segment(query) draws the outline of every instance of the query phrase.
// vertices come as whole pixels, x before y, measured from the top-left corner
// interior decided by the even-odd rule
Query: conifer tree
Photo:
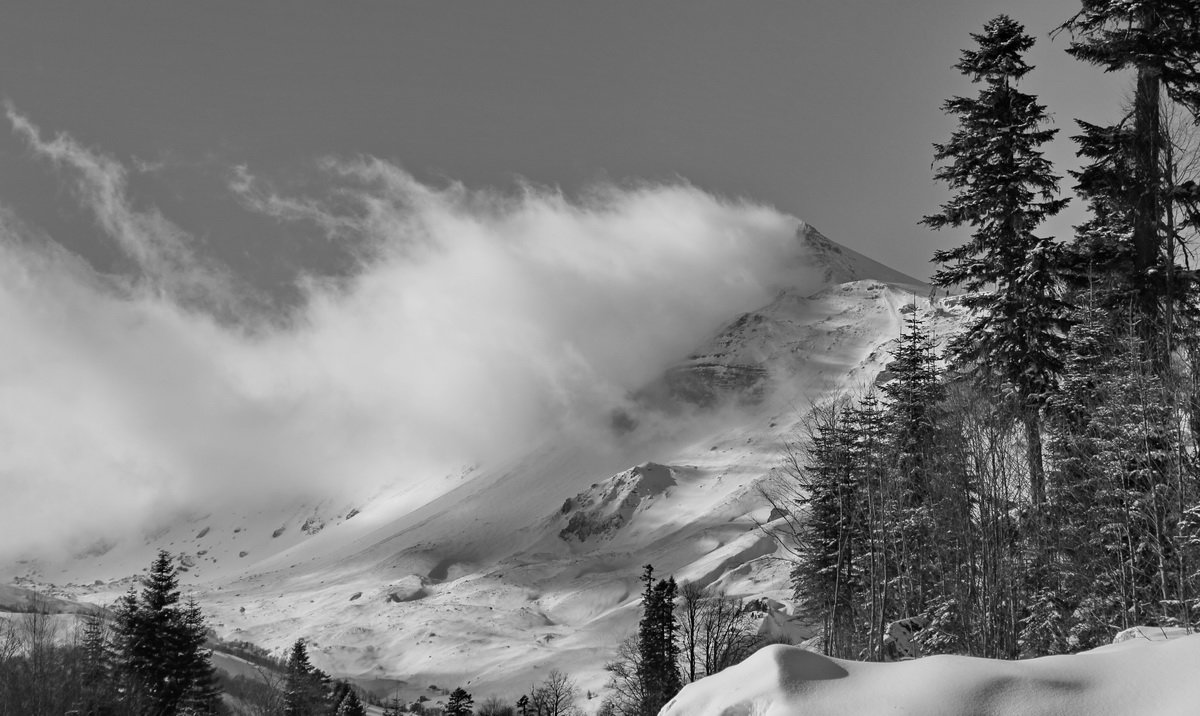
[[[450,695],[448,703],[444,712],[445,716],[472,716],[473,697],[461,687],[457,687]]]
[[[807,513],[797,532],[797,561],[791,575],[798,612],[822,623],[825,654],[845,658],[857,658],[862,624],[860,601],[866,577],[870,537],[866,520],[873,504],[862,478],[862,456],[859,450],[861,434],[850,401],[842,399],[816,408],[809,418],[805,464],[796,466],[796,498]]]
[[[78,710],[84,713],[102,714],[111,712],[115,707],[117,696],[114,680],[115,668],[111,629],[102,611],[89,612],[83,616],[82,636],[80,641],[81,661],[79,672],[80,690]]]
[[[151,567],[140,597],[132,586],[119,603],[116,622],[126,705],[136,712],[147,709],[153,712],[168,712],[180,694],[167,692],[172,690],[172,675],[169,671],[173,661],[170,657],[168,641],[179,596],[176,573],[169,553],[161,550]]]
[[[1074,321],[1060,395],[1051,403],[1051,499],[1056,527],[1050,545],[1054,560],[1054,591],[1034,598],[1053,601],[1053,606],[1034,604],[1032,617],[1043,622],[1029,625],[1026,638],[1040,652],[1074,650],[1108,643],[1114,630],[1140,624],[1190,623],[1192,585],[1188,567],[1195,555],[1180,530],[1186,530],[1187,507],[1196,496],[1195,472],[1184,443],[1179,410],[1152,359],[1142,350],[1134,305],[1123,321],[1117,320],[1089,294]],[[1055,643],[1045,643],[1051,620],[1057,620]]]
[[[1136,325],[1149,354],[1160,372],[1168,365],[1167,347],[1163,340],[1174,328],[1168,318],[1175,300],[1190,288],[1191,277],[1176,267],[1176,252],[1166,216],[1170,203],[1180,200],[1194,204],[1197,191],[1171,187],[1162,169],[1162,156],[1167,140],[1162,116],[1163,94],[1187,108],[1194,117],[1200,117],[1200,6],[1192,0],[1081,0],[1081,10],[1062,26],[1074,36],[1068,52],[1081,60],[1103,67],[1105,71],[1135,70],[1136,88],[1132,110],[1117,126],[1102,129],[1083,124],[1086,139],[1107,134],[1109,156],[1124,155],[1127,160],[1121,181],[1108,184],[1113,198],[1123,203],[1130,230],[1127,240],[1131,262],[1126,278],[1133,292],[1139,315]]]
[[[644,566],[643,615],[639,625],[638,646],[640,657],[637,664],[637,676],[643,696],[640,712],[647,716],[655,715],[682,688],[682,679],[679,670],[679,648],[676,642],[677,629],[674,604],[677,588],[673,578],[654,582],[652,565]]]
[[[179,606],[178,571],[170,554],[161,549],[151,566],[140,596],[132,588],[118,603],[116,618],[116,644],[118,675],[125,709],[136,714],[213,714],[217,707],[218,691],[209,653],[204,647],[207,636],[202,614],[195,602]]]
[[[919,506],[928,499],[936,467],[934,449],[944,407],[945,395],[933,343],[915,308],[908,315],[899,345],[892,354],[893,360],[887,368],[895,377],[879,388],[887,400],[887,411],[891,429],[897,469],[902,486],[902,503],[908,506]]]
[[[305,642],[302,638],[294,642],[288,658],[284,698],[284,716],[319,716],[325,713],[329,699],[328,676],[312,665],[309,659]]]
[[[937,214],[925,217],[922,222],[935,229],[968,225],[972,230],[970,241],[958,247],[936,252],[933,258],[945,266],[932,279],[939,286],[960,286],[976,294],[966,300],[967,305],[980,310],[972,324],[951,347],[960,369],[975,365],[983,378],[997,382],[1009,391],[1016,402],[1024,425],[1032,502],[1041,506],[1044,495],[1040,413],[1059,369],[1064,310],[1057,295],[1055,247],[1051,239],[1034,233],[1043,220],[1059,212],[1068,201],[1057,198],[1058,178],[1039,148],[1058,132],[1044,127],[1048,121],[1045,109],[1033,96],[1017,90],[1017,84],[1031,69],[1022,56],[1035,43],[1020,24],[1002,14],[985,24],[983,34],[971,34],[978,44],[977,50],[964,50],[956,68],[973,81],[985,84],[976,98],[954,97],[944,104],[945,111],[959,118],[959,126],[946,144],[935,144],[935,161],[942,163],[935,176],[956,192]]]
[[[1187,266],[1188,245],[1200,223],[1200,191],[1194,177],[1181,176],[1179,154],[1196,148],[1188,142],[1200,120],[1200,5],[1186,0],[1082,0],[1080,10],[1062,27],[1072,34],[1071,55],[1109,71],[1132,70],[1137,78],[1132,105],[1114,125],[1103,127],[1080,121],[1079,154],[1090,162],[1076,175],[1079,193],[1088,199],[1093,218],[1078,230],[1072,252],[1080,279],[1076,283],[1111,314],[1108,327],[1115,350],[1115,374],[1094,422],[1112,432],[1112,438],[1097,442],[1087,462],[1107,461],[1109,481],[1095,487],[1117,498],[1123,542],[1111,548],[1121,559],[1117,585],[1078,609],[1097,618],[1072,621],[1083,643],[1104,640],[1104,629],[1083,627],[1114,611],[1110,598],[1119,594],[1124,614],[1137,614],[1145,621],[1172,619],[1191,623],[1193,549],[1179,530],[1188,530],[1187,504],[1197,488],[1193,446],[1200,430],[1197,334],[1197,273]],[[1190,440],[1184,440],[1182,425],[1191,427]],[[1179,371],[1184,365],[1192,372],[1186,379]],[[1095,482],[1095,473],[1082,478]]]
[[[1060,391],[1050,405],[1053,417],[1049,442],[1052,465],[1049,484],[1053,531],[1048,544],[1056,567],[1043,592],[1034,595],[1034,603],[1023,627],[1022,642],[1035,653],[1057,653],[1096,646],[1109,640],[1109,625],[1123,624],[1126,564],[1125,516],[1118,484],[1122,467],[1112,451],[1118,437],[1110,420],[1118,398],[1116,382],[1122,379],[1116,357],[1119,350],[1108,313],[1090,300],[1075,313]]]
[[[656,584],[656,617],[662,637],[663,651],[662,685],[664,704],[676,695],[682,687],[682,676],[679,668],[681,652],[677,638],[678,634],[678,626],[675,617],[675,601],[679,590],[673,576]]]
[[[366,716],[366,710],[353,687],[348,682],[339,680],[334,685],[331,700],[332,708],[331,712],[332,716]]]
[[[905,328],[888,368],[894,377],[879,387],[885,398],[884,422],[888,425],[891,487],[884,500],[885,510],[891,517],[887,572],[891,578],[886,615],[888,619],[923,614],[935,600],[935,587],[946,557],[938,544],[950,522],[943,513],[964,496],[958,484],[947,485],[939,454],[943,435],[946,394],[932,340],[925,328],[914,305],[905,322]]]
[[[181,660],[180,672],[188,684],[180,701],[180,714],[216,714],[221,697],[215,669],[211,660],[211,651],[206,648],[207,632],[200,606],[194,599],[190,599],[179,614],[180,627],[175,633],[175,645]]]
[[[848,523],[855,532],[853,538],[861,542],[866,565],[859,591],[865,593],[855,597],[856,610],[864,614],[854,622],[856,656],[869,658],[882,653],[886,625],[896,616],[897,519],[896,508],[899,502],[896,475],[896,464],[889,418],[877,394],[869,390],[848,413],[848,425],[852,431],[853,467],[858,494],[865,495],[865,507],[860,496],[861,527],[859,518]],[[859,649],[858,644],[865,634],[864,649]],[[858,529],[865,529],[865,538],[856,534]]]

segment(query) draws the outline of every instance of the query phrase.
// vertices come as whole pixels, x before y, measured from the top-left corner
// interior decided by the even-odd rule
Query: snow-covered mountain
[[[960,308],[930,299],[928,286],[832,242],[806,225],[797,236],[805,245],[807,266],[819,268],[825,280],[820,290],[785,289],[769,304],[733,319],[714,337],[631,398],[603,439],[582,442],[552,435],[506,463],[467,466],[455,473],[386,487],[369,499],[307,503],[280,494],[276,508],[163,517],[163,527],[137,543],[103,544],[62,564],[21,563],[9,574],[19,586],[52,585],[56,596],[108,603],[128,588],[159,546],[184,556],[186,588],[200,601],[219,635],[280,651],[299,636],[308,639],[314,663],[337,675],[412,694],[432,686],[466,685],[475,695],[515,695],[556,667],[572,674],[584,690],[599,691],[606,680],[603,665],[638,620],[641,565],[649,563],[680,580],[718,583],[737,596],[787,599],[787,570],[772,539],[759,528],[771,512],[759,492],[809,407],[832,394],[869,385],[885,367],[907,311],[917,310],[941,333],[957,324]]]

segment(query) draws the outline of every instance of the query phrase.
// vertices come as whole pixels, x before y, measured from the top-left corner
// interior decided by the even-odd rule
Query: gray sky
[[[1051,42],[1046,34],[1079,6],[1075,0],[798,0],[718,2],[703,0],[310,3],[289,2],[20,2],[7,5],[0,27],[0,92],[44,132],[64,132],[119,159],[158,169],[133,178],[130,188],[256,281],[286,280],[296,265],[319,269],[340,259],[336,247],[247,213],[227,196],[227,174],[237,164],[276,178],[294,176],[319,156],[369,154],[389,160],[428,182],[460,181],[471,187],[513,187],[516,177],[573,192],[595,180],[629,181],[683,178],[708,191],[765,202],[815,225],[832,238],[913,275],[927,277],[931,250],[962,240],[949,232],[932,236],[916,222],[946,197],[931,181],[931,142],[944,139],[953,125],[938,110],[943,98],[974,91],[951,67],[975,30],[996,13],[1008,12],[1038,38],[1028,90],[1038,93],[1068,135],[1073,116],[1096,120],[1111,116],[1121,84],[1065,55],[1066,36]],[[115,260],[94,240],[89,220],[76,216],[52,172],[7,131],[0,138],[0,200],[101,265]],[[1072,161],[1066,137],[1051,154],[1062,163]],[[1070,214],[1049,229],[1063,236],[1079,214]]]

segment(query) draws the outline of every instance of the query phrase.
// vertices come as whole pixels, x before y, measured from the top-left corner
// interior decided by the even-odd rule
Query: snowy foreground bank
[[[763,649],[739,665],[689,685],[661,711],[660,716],[864,716],[887,713],[926,716],[1194,716],[1200,713],[1200,634],[1163,641],[1136,639],[1075,655],[1008,661],[955,656],[936,656],[890,664],[841,661],[795,647],[778,645]]]

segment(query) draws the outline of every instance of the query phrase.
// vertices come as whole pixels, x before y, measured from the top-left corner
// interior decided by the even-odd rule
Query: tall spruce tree
[[[678,640],[678,626],[675,615],[675,602],[678,591],[677,584],[673,576],[656,584],[656,602],[657,620],[662,637],[664,666],[662,670],[662,682],[664,705],[679,692],[683,685],[680,667],[681,652]]]
[[[1190,290],[1191,277],[1176,267],[1176,247],[1168,218],[1170,204],[1179,201],[1194,207],[1198,192],[1192,187],[1173,187],[1163,168],[1163,153],[1168,141],[1162,116],[1163,94],[1187,108],[1195,118],[1200,116],[1200,5],[1192,0],[1081,0],[1081,10],[1062,26],[1074,37],[1068,52],[1081,60],[1104,67],[1105,72],[1132,69],[1136,74],[1136,88],[1132,110],[1118,125],[1103,129],[1110,139],[1108,155],[1123,154],[1129,160],[1121,182],[1108,185],[1114,199],[1123,204],[1130,230],[1128,237],[1130,262],[1126,278],[1136,298],[1139,334],[1160,372],[1168,366],[1169,345],[1164,341],[1174,331],[1170,314],[1179,295]],[[1085,138],[1099,136],[1096,128],[1084,125]]]
[[[682,687],[682,679],[679,668],[680,651],[676,639],[677,629],[674,604],[677,588],[674,579],[654,581],[652,565],[647,564],[643,572],[643,615],[639,624],[638,643],[640,658],[637,665],[637,675],[643,695],[641,713],[646,716],[654,716]]]
[[[971,325],[950,347],[960,368],[974,364],[983,378],[1000,383],[1016,400],[1025,431],[1031,498],[1036,506],[1044,501],[1044,484],[1041,438],[1041,411],[1059,369],[1064,309],[1057,295],[1053,240],[1033,233],[1046,218],[1059,212],[1068,201],[1057,198],[1058,178],[1039,148],[1058,132],[1048,128],[1045,108],[1031,95],[1017,90],[1017,84],[1031,69],[1022,56],[1035,43],[1020,24],[1003,14],[985,24],[982,34],[972,34],[979,49],[963,51],[957,69],[984,88],[975,98],[955,97],[944,103],[944,111],[959,118],[959,126],[946,144],[935,144],[935,161],[942,164],[935,175],[955,192],[939,213],[925,217],[922,222],[935,229],[968,225],[972,230],[970,241],[956,248],[935,252],[934,259],[945,266],[932,279],[940,286],[959,286],[976,293],[965,301],[979,312]]]
[[[184,607],[179,605],[178,572],[171,554],[161,549],[151,566],[140,596],[132,589],[119,601],[115,627],[118,676],[125,710],[138,714],[214,714],[218,708],[218,690],[209,652],[205,649],[206,629],[198,606],[193,601]]]

